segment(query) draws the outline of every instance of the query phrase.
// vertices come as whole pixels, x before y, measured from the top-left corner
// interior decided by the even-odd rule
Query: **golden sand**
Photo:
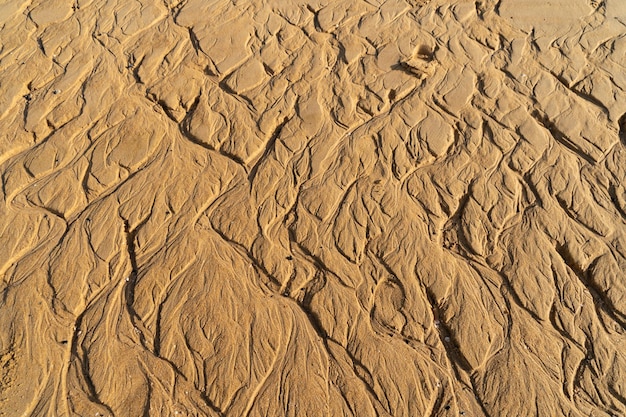
[[[626,2],[622,0],[312,0],[308,3],[289,0],[75,0],[3,0],[0,11],[0,416],[188,416],[267,417],[626,416]]]

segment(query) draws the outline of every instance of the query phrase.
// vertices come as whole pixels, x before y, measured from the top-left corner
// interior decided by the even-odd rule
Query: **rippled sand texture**
[[[0,220],[0,416],[598,416],[626,416],[626,116],[626,3],[621,0],[452,0],[231,1],[11,0],[0,3]]]

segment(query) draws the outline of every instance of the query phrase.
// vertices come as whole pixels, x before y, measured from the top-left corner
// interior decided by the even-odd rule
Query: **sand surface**
[[[309,0],[182,0],[0,0],[0,416],[200,416],[265,417],[626,416],[626,2],[622,0]]]

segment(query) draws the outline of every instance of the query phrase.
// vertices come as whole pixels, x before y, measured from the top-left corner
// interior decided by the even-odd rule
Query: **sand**
[[[134,0],[3,0],[0,7],[0,416],[408,416],[626,416],[626,2],[619,0],[312,0],[308,3],[289,0]]]

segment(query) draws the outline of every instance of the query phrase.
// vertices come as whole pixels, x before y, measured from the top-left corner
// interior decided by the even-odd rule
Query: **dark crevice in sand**
[[[262,155],[258,157],[256,162],[249,171],[248,178],[251,185],[253,183],[260,165],[264,161],[265,161],[270,154],[274,149],[276,140],[279,138],[283,128],[289,120],[289,116],[285,116],[280,123],[277,124],[269,138],[266,143],[265,148]]]
[[[531,113],[532,117],[541,125],[551,132],[552,137],[571,151],[590,164],[594,164],[596,161],[592,156],[587,154],[568,138],[566,134],[559,129],[555,123],[550,120],[547,116],[543,115],[537,110],[533,110]]]
[[[609,298],[604,295],[605,291],[602,290],[597,284],[593,282],[593,272],[598,259],[594,260],[589,266],[586,271],[579,266],[566,246],[557,244],[556,250],[563,260],[565,264],[575,275],[584,286],[591,294],[593,298],[596,311],[601,310],[621,327],[626,330],[626,317],[622,317]],[[599,313],[597,317],[602,317]]]
[[[82,324],[85,315],[89,310],[87,309],[80,313],[76,318],[74,325],[74,331],[72,337],[70,349],[70,357],[69,372],[72,372],[71,368],[74,367],[79,368],[74,371],[81,373],[75,377],[83,380],[81,382],[85,384],[87,389],[86,393],[88,400],[106,408],[111,415],[115,415],[112,410],[98,398],[97,391],[91,378],[88,357],[81,344],[79,349],[79,338],[84,330]],[[71,402],[72,396],[68,392],[68,406],[72,409]],[[71,387],[65,387],[67,391]]]
[[[623,145],[626,146],[626,113],[619,118],[618,123],[619,133],[619,137]]]

